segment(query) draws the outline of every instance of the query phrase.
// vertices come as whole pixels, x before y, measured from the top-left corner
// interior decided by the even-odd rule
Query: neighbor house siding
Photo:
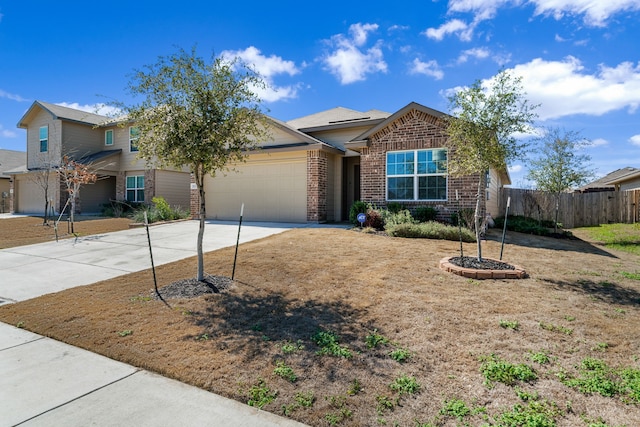
[[[28,169],[34,169],[42,167],[48,164],[59,165],[61,157],[61,145],[60,141],[61,135],[61,120],[53,120],[51,114],[40,109],[34,116],[27,129],[27,165]],[[47,152],[40,152],[40,147],[39,130],[41,126],[48,126],[48,148]]]
[[[625,182],[621,183],[619,191],[634,190],[640,189],[640,176],[639,178]]]
[[[499,195],[500,188],[502,187],[502,182],[500,176],[496,170],[491,170],[489,174],[489,182],[487,186],[486,194],[488,195],[488,199],[486,201],[486,211],[494,218],[498,217],[500,211],[498,203]]]
[[[103,150],[103,132],[95,129],[91,126],[68,122],[65,122],[62,131],[62,156],[67,155],[75,159],[79,159],[87,155]]]
[[[189,209],[190,199],[190,174],[170,171],[157,170],[155,178],[156,191],[155,194],[164,198],[170,206],[179,206],[185,209]]]

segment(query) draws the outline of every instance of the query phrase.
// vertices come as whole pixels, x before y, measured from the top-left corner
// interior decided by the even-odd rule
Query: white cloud
[[[300,70],[293,61],[285,60],[280,57],[274,55],[268,56],[263,55],[260,50],[253,46],[251,46],[243,50],[234,51],[226,50],[221,53],[221,57],[231,60],[237,58],[253,68],[262,78],[267,85],[267,88],[253,88],[257,96],[267,102],[273,102],[284,99],[296,98],[299,85],[277,86],[274,82],[276,76],[283,74],[291,76],[299,74]]]
[[[540,119],[544,120],[577,114],[582,114],[599,116],[609,112],[627,108],[631,114],[640,106],[640,63],[636,65],[630,62],[623,62],[614,67],[600,65],[596,73],[587,73],[580,60],[570,55],[561,61],[548,61],[538,58],[527,63],[518,65],[509,71],[522,78],[522,82],[527,98],[533,103],[542,105],[537,111]]]
[[[530,0],[527,2],[535,5],[535,15],[551,15],[557,20],[561,19],[566,15],[584,15],[584,23],[589,26],[604,27],[609,19],[614,15],[621,12],[640,11],[640,2],[637,0],[601,0],[597,1],[593,0]]]
[[[490,50],[486,48],[471,48],[473,49],[464,50],[459,56],[457,60],[459,64],[467,62],[471,56],[472,57],[478,59],[487,59],[490,55]]]
[[[327,70],[337,77],[343,85],[365,80],[368,74],[379,72],[387,73],[387,65],[384,60],[381,48],[381,42],[377,42],[374,46],[364,50],[370,33],[377,31],[379,25],[375,24],[363,24],[360,23],[349,26],[350,38],[342,34],[335,35],[327,42],[333,50],[320,60],[325,64]]]
[[[640,146],[640,134],[637,134],[629,138],[629,142],[633,145]]]
[[[4,128],[2,124],[0,124],[0,136],[1,136],[5,138],[14,138],[18,136],[17,132],[7,129]]]
[[[413,60],[413,64],[409,72],[412,74],[422,74],[433,77],[437,80],[440,80],[444,77],[444,73],[438,64],[436,60],[432,60],[425,62],[421,61],[417,58]]]
[[[522,0],[449,0],[449,12],[471,12],[475,14],[477,20],[484,20],[493,18],[496,14],[498,9],[503,6],[513,4],[517,6],[522,3]]]
[[[20,102],[27,102],[28,100],[24,98],[19,95],[10,93],[0,89],[0,98],[4,98]]]
[[[590,141],[589,142],[588,146],[593,147],[598,147],[605,146],[609,145],[609,141],[605,139],[601,138],[597,138]]]
[[[75,109],[95,114],[113,117],[117,116],[121,114],[121,110],[115,107],[107,105],[103,103],[91,104],[84,104],[74,103],[61,102],[55,104],[57,105]]]
[[[517,173],[522,171],[523,170],[523,166],[519,164],[517,165],[513,165],[508,167],[508,172],[511,173]]]
[[[474,28],[468,25],[463,21],[458,19],[454,19],[443,24],[437,28],[429,28],[420,34],[426,35],[429,38],[439,41],[443,40],[444,37],[450,34],[457,34],[461,41],[469,41],[471,40]]]

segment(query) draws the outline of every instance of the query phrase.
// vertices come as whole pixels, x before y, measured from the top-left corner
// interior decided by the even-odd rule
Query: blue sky
[[[592,142],[587,151],[599,176],[625,166],[640,168],[640,0],[428,0],[409,2],[370,1],[366,3],[329,0],[315,3],[284,1],[275,2],[149,1],[62,2],[0,0],[0,149],[25,150],[25,132],[15,126],[34,99],[94,111],[109,100],[128,101],[126,87],[133,70],[156,62],[158,57],[196,46],[199,56],[231,54],[255,65],[273,89],[262,94],[268,114],[285,121],[339,106],[362,111],[377,109],[393,113],[412,101],[449,113],[447,96],[451,91],[494,76],[502,67],[521,77],[528,100],[539,105],[537,127],[558,127],[577,132]],[[514,186],[526,188],[527,161],[509,165]]]

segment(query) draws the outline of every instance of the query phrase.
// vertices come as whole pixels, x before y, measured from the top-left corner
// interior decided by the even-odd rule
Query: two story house
[[[338,222],[348,219],[349,208],[358,199],[382,208],[393,201],[412,209],[422,205],[437,208],[441,219],[447,220],[460,208],[474,209],[478,177],[452,178],[447,172],[448,151],[442,113],[416,103],[411,103],[394,113],[372,110],[362,112],[340,107],[284,122],[270,117],[272,139],[248,154],[246,161],[233,166],[234,171],[207,177],[205,185],[207,215],[210,219],[236,220],[244,203],[244,219],[256,221],[294,222]],[[136,128],[134,123],[118,124],[103,116],[43,102],[35,101],[17,125],[27,130],[27,163],[23,169],[12,171],[12,211],[41,214],[44,206],[43,193],[33,177],[42,171],[59,166],[64,154],[87,164],[100,175],[97,183],[85,185],[81,191],[79,205],[82,213],[99,212],[102,205],[113,199],[147,203],[155,196],[163,196],[171,205],[190,206],[193,217],[197,217],[199,205],[198,192],[190,182],[190,174],[185,171],[150,169],[143,161],[136,158]],[[483,202],[484,210],[494,216],[499,215],[498,198],[500,188],[511,182],[505,169],[487,171],[488,183]],[[54,172],[51,178],[50,193],[56,213],[63,209],[66,196]]]
[[[12,177],[12,212],[43,215],[44,206],[43,177],[49,176],[48,192],[52,208],[58,214],[64,207],[68,196],[54,170],[61,165],[64,155],[89,166],[98,176],[96,183],[84,185],[81,189],[77,209],[82,213],[99,213],[104,205],[111,200],[134,202],[150,202],[154,196],[163,196],[170,205],[189,207],[189,173],[182,171],[149,169],[144,161],[136,158],[136,127],[131,124],[122,125],[104,116],[36,100],[20,120],[17,127],[27,130],[26,153],[27,161],[24,167],[9,171]]]

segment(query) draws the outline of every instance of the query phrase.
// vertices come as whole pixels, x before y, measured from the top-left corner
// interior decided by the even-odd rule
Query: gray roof
[[[635,173],[640,172],[640,169],[632,167],[626,167],[614,171],[604,176],[577,189],[577,191],[585,191],[597,189],[609,189],[613,190],[615,188],[612,182],[617,182],[621,178]]]
[[[0,149],[0,178],[11,178],[3,172],[9,171],[26,165],[27,157],[26,152]]]
[[[381,120],[390,116],[390,114],[379,110],[371,110],[364,112],[349,109],[342,107],[337,107],[332,109],[320,112],[288,121],[286,123],[293,128],[303,130],[326,127],[326,128],[335,127],[341,127],[345,125],[353,126],[355,124],[366,123],[375,120]]]
[[[57,105],[41,101],[35,101],[29,109],[23,116],[18,123],[18,127],[22,128],[26,127],[25,120],[30,114],[36,106],[37,106],[47,111],[52,115],[54,119],[64,120],[93,125],[99,125],[111,120],[109,117],[76,109]]]

